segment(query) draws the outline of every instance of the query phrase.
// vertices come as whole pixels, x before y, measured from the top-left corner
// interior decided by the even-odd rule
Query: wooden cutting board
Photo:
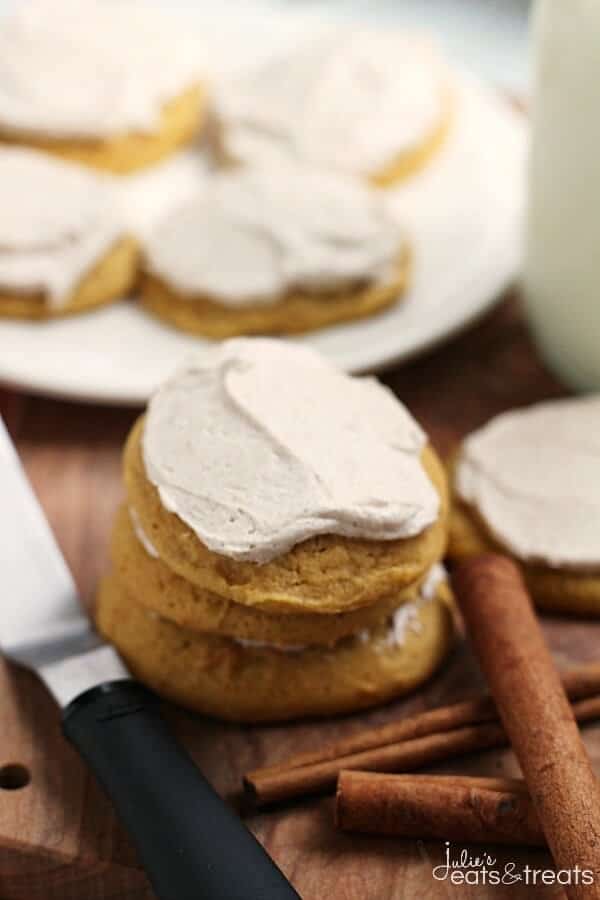
[[[200,719],[170,707],[165,710],[175,729],[215,787],[244,813],[248,823],[306,900],[448,900],[514,900],[562,897],[560,889],[516,883],[497,886],[456,886],[433,878],[432,869],[444,862],[444,845],[339,835],[332,826],[332,800],[326,797],[258,815],[245,811],[239,797],[240,775],[246,770],[358,729],[466,695],[481,685],[481,676],[466,644],[461,640],[443,672],[424,690],[407,701],[364,715],[325,722],[266,728],[234,727]],[[101,790],[60,736],[58,711],[43,686],[27,673],[0,663],[0,900],[149,900],[153,896],[130,845]],[[85,598],[91,599],[96,581],[106,566],[106,543],[112,517],[121,496],[119,449],[135,414],[131,412],[0,394],[0,407],[17,442],[27,469]],[[509,299],[481,324],[430,357],[388,375],[385,379],[426,427],[439,451],[448,453],[461,436],[501,410],[565,393],[540,364],[523,327],[516,298]],[[563,666],[597,658],[600,653],[600,624],[546,618],[544,627],[558,663]],[[512,775],[518,771],[510,752],[497,751],[455,761],[445,771]],[[551,864],[545,852],[488,848],[500,868],[513,862],[517,876],[526,864],[545,869]],[[585,741],[600,772],[600,725],[585,728]],[[198,837],[210,822],[198,821]],[[31,781],[19,788],[27,773]]]

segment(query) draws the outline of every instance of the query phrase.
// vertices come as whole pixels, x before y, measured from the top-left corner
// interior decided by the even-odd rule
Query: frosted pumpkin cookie
[[[418,37],[395,31],[339,28],[334,32],[315,38],[238,78],[216,85],[214,103],[219,129],[221,152],[228,158],[249,163],[282,153],[305,162],[366,178],[378,185],[393,184],[419,170],[439,151],[450,129],[453,110],[451,79],[446,67],[432,46]]]
[[[191,583],[222,598],[270,612],[345,613],[369,605],[419,580],[444,553],[447,527],[447,497],[444,471],[422,430],[391,392],[374,379],[348,377],[305,346],[268,339],[233,339],[192,359],[153,396],[146,416],[137,422],[126,445],[124,465],[129,504],[135,509],[143,531],[168,567]]]
[[[257,722],[287,720],[305,716],[322,716],[350,712],[382,703],[411,691],[434,673],[448,652],[453,634],[451,603],[448,589],[439,567],[428,577],[415,603],[404,604],[391,618],[374,628],[341,641],[331,648],[313,647],[286,649],[266,645],[252,646],[237,640],[185,630],[137,603],[138,594],[132,595],[112,577],[101,584],[96,620],[103,635],[117,647],[133,673],[160,694],[196,711],[234,721]]]
[[[198,49],[176,25],[176,19],[162,14],[151,4],[127,0],[119,3],[99,0],[32,0],[0,23],[0,141],[26,145],[77,162],[119,173],[135,170],[158,161],[195,137],[204,121],[206,101],[198,70]]]
[[[500,415],[465,440],[453,464],[452,480],[455,502],[451,520],[450,557],[459,558],[494,549],[508,553],[521,563],[533,598],[540,607],[558,612],[600,616],[600,398],[596,396],[547,402]]]
[[[172,571],[160,558],[158,552],[142,528],[135,510],[123,505],[117,516],[111,539],[111,559],[114,578],[126,592],[147,609],[191,631],[225,636],[252,643],[267,643],[295,647],[306,644],[322,646],[331,646],[344,638],[380,624],[405,603],[414,603],[418,599],[423,579],[386,596],[369,606],[345,613],[324,614],[299,610],[295,613],[269,613],[248,605],[232,602],[194,584]]]
[[[379,194],[350,177],[279,161],[273,165],[234,169],[215,176],[199,196],[165,220],[145,244],[145,274],[140,288],[143,307],[184,331],[219,339],[240,334],[304,332],[345,320],[366,317],[396,302],[407,287],[411,259],[405,236]]]
[[[126,295],[135,280],[138,254],[135,241],[126,235],[115,213],[112,194],[107,184],[92,172],[26,149],[0,147],[0,196],[3,200],[0,218],[0,316],[41,319],[82,311],[109,303]]]

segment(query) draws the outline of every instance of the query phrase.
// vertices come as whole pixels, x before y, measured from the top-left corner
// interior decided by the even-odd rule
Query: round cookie
[[[340,322],[369,316],[397,302],[410,284],[411,253],[405,237],[381,195],[353,178],[280,160],[277,164],[229,170],[213,175],[199,196],[166,219],[146,241],[140,293],[142,306],[173,326],[190,333],[219,339],[244,334],[291,334],[305,332]]]
[[[250,722],[284,721],[305,716],[325,716],[351,712],[389,701],[411,691],[434,673],[448,652],[453,633],[451,604],[446,584],[439,585],[435,598],[414,608],[413,619],[407,623],[399,643],[387,625],[380,626],[367,636],[346,639],[331,649],[311,649],[295,652],[245,647],[227,638],[199,634],[182,629],[134,602],[128,593],[112,578],[101,585],[97,611],[97,622],[101,633],[117,647],[135,676],[162,696],[202,713],[233,721]]]
[[[134,285],[137,273],[138,245],[134,238],[122,238],[108,250],[101,260],[94,264],[60,306],[49,308],[46,295],[39,291],[21,294],[8,292],[0,286],[0,317],[5,317],[36,320],[49,319],[88,311],[95,308],[107,305],[126,296]]]
[[[169,568],[196,586],[229,600],[269,612],[299,612],[346,613],[369,605],[418,581],[445,554],[448,508],[447,484],[444,469],[433,449],[428,445],[423,452],[422,463],[439,496],[441,505],[437,521],[415,537],[399,540],[364,540],[333,535],[322,535],[305,540],[263,566],[226,557],[209,550],[177,515],[166,510],[156,489],[147,478],[141,451],[144,417],[140,417],[129,435],[124,454],[124,475],[129,499],[139,518],[143,530]]]
[[[139,526],[126,506],[122,506],[117,515],[111,538],[111,559],[115,581],[143,606],[170,621],[193,632],[212,633],[241,640],[269,643],[281,646],[315,645],[332,646],[342,639],[380,624],[400,606],[417,600],[422,582],[412,584],[385,597],[369,606],[348,613],[324,614],[299,610],[295,613],[270,614],[256,608],[228,600],[195,585],[175,573],[155,555],[156,551],[142,532],[136,533]]]
[[[511,555],[521,566],[534,601],[542,608],[556,612],[600,616],[600,483],[598,476],[600,465],[600,398],[591,395],[546,402],[501,414],[467,437],[452,463],[450,472],[454,501],[450,530],[450,556],[458,558],[492,550]]]
[[[140,301],[145,309],[165,322],[185,332],[215,339],[223,339],[239,335],[264,334],[299,334],[345,321],[366,318],[395,304],[409,286],[412,266],[411,252],[407,248],[399,257],[395,270],[387,283],[356,290],[314,294],[293,291],[273,305],[251,304],[236,310],[227,309],[209,297],[193,296],[186,297],[175,292],[159,279],[147,273],[142,275],[140,286]]]
[[[517,559],[521,567],[525,581],[536,606],[547,611],[568,615],[600,617],[600,574],[560,571],[547,567],[525,564]],[[456,561],[489,552],[506,553],[506,549],[488,532],[483,522],[477,513],[460,500],[453,491],[452,510],[449,522],[449,532],[448,555],[450,559]],[[452,483],[453,471],[451,466],[450,477]]]
[[[349,27],[316,36],[310,40],[248,72],[215,86],[215,115],[219,125],[218,150],[223,159],[251,163],[284,154],[304,162],[361,177],[380,187],[397,183],[423,168],[440,150],[450,130],[454,115],[454,93],[446,66],[433,47],[419,36],[392,30],[360,29]]]
[[[442,117],[439,122],[420,145],[413,149],[400,154],[380,169],[370,175],[370,180],[373,185],[383,188],[392,187],[422,170],[439,152],[443,147],[450,133],[453,124],[455,100],[452,92],[449,88],[445,93],[444,110]]]
[[[40,136],[17,130],[0,129],[0,142],[9,145],[24,145],[53,155],[68,161],[78,163],[117,174],[127,174],[154,164],[169,156],[193,140],[205,124],[208,104],[205,89],[199,85],[193,85],[163,105],[154,129],[147,132],[129,132],[107,138],[75,138],[63,139],[50,136]]]
[[[108,4],[98,0],[34,0],[15,10],[0,23],[0,143],[24,145],[71,161],[123,174],[153,164],[193,139],[206,120],[206,95],[198,70],[199,46],[175,16],[166,16],[150,4],[129,0]]]
[[[137,274],[138,250],[136,241],[125,235],[115,212],[112,192],[105,181],[82,167],[69,165],[36,152],[21,148],[0,148],[0,193],[3,199],[4,211],[0,225],[0,316],[35,319],[44,319],[82,311],[107,304],[126,295],[133,285]]]

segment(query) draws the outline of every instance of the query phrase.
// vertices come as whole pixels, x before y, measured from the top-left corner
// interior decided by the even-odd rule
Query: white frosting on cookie
[[[446,581],[447,577],[446,569],[442,563],[435,563],[428,572],[421,586],[420,590],[421,600],[425,602],[434,599],[441,584]]]
[[[93,172],[26,149],[0,147],[0,195],[2,202],[0,221],[0,288],[16,294],[42,292],[50,306],[59,307],[67,299],[82,277],[109,249],[123,233],[114,210],[112,194],[107,182]]]
[[[467,438],[462,447],[456,473],[456,488],[460,497],[475,508],[494,537],[521,560],[561,568],[583,569],[600,567],[600,395],[544,403],[498,416],[484,427]]]
[[[159,559],[159,553],[145,531],[141,523],[137,510],[133,507],[129,507],[128,511],[132,527],[135,535],[138,541],[145,551],[148,556],[155,559]]]
[[[422,625],[420,617],[420,612],[423,606],[433,601],[437,593],[439,586],[448,578],[443,564],[437,563],[429,571],[420,589],[419,597],[415,602],[403,604],[394,613],[391,620],[386,645],[400,647],[404,645],[408,632],[421,633]]]
[[[403,604],[393,613],[388,622],[388,629],[382,644],[383,648],[401,647],[405,644],[408,632],[420,633],[422,629],[420,613],[423,607],[434,600],[439,585],[446,580],[447,574],[443,566],[437,563],[429,571],[419,590],[419,597],[414,601]],[[234,638],[233,642],[245,648],[273,650],[285,653],[299,653],[309,649],[319,649],[314,645],[284,645],[254,640]],[[373,633],[371,629],[363,629],[356,636],[364,645],[372,640]]]
[[[131,0],[28,0],[13,15],[0,22],[0,129],[59,138],[103,138],[130,131],[152,132],[157,126],[163,105],[198,81],[199,56],[197,42],[188,38],[184,27],[149,3]]]
[[[366,175],[374,173],[403,153],[413,150],[424,142],[440,123],[445,113],[447,75],[443,64],[431,46],[421,39],[401,32],[340,28],[330,34],[316,38],[250,72],[216,85],[215,100],[216,114],[222,125],[224,148],[233,158],[245,161],[259,159],[276,151],[283,151],[302,160],[356,174]]]
[[[194,200],[164,221],[147,242],[145,252],[147,269],[184,295],[205,295],[229,307],[276,302],[293,289],[318,292],[388,280],[397,264],[404,241],[403,233],[381,194],[348,176],[300,166],[280,160],[269,165],[237,169],[213,176]]]
[[[143,439],[143,456],[148,479],[157,489],[164,508],[180,517],[210,550],[234,559],[265,563],[288,551],[294,545],[318,534],[333,534],[382,541],[416,536],[437,519],[440,499],[419,459],[427,438],[403,405],[374,378],[349,378],[308,347],[269,339],[232,339],[192,359],[156,393],[149,404]]]

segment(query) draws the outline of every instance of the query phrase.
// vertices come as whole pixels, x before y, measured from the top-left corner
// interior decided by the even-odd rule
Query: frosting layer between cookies
[[[279,150],[311,163],[363,175],[373,174],[402,153],[413,150],[427,139],[443,119],[447,76],[443,64],[431,46],[422,40],[402,33],[343,28],[304,44],[297,49],[216,88],[216,112],[223,128],[223,141],[227,154],[241,160],[258,160]]]
[[[60,307],[81,278],[122,234],[122,227],[116,217],[112,195],[108,184],[93,173],[26,149],[1,148],[0,153],[0,196],[2,200],[2,213],[0,217],[0,288],[16,294],[42,292],[51,306]]]
[[[431,568],[420,588],[418,598],[413,601],[405,603],[398,608],[389,619],[387,633],[383,639],[384,647],[400,647],[404,645],[408,631],[419,632],[420,626],[419,611],[423,605],[434,600],[439,586],[446,578],[446,572],[443,565],[438,563]],[[310,645],[279,645],[261,641],[236,638],[232,641],[243,647],[272,650],[288,653],[299,653],[310,648]],[[360,641],[366,643],[372,640],[372,632],[368,629],[364,629],[356,635]]]
[[[132,527],[137,540],[143,548],[147,555],[154,559],[159,559],[159,554],[142,526],[137,512],[134,507],[129,506],[128,511]]]
[[[153,4],[129,0],[30,0],[0,23],[0,129],[10,132],[61,138],[101,138],[131,131],[152,131],[157,125],[163,105],[197,81],[200,57],[197,43],[189,39],[173,17],[161,13]]]
[[[184,295],[210,297],[231,308],[258,303],[273,304],[293,288],[316,292],[383,281],[392,275],[404,243],[404,235],[380,194],[350,177],[280,161],[276,163],[218,174],[211,178],[201,194],[161,224],[146,244],[146,268]]]
[[[143,439],[143,458],[148,479],[157,489],[164,508],[180,517],[210,550],[230,558],[264,563],[288,551],[294,544],[323,533],[383,541],[406,538],[419,534],[437,519],[440,500],[419,459],[427,439],[419,426],[389,390],[372,378],[352,378],[338,371],[312,350],[298,345],[264,339],[234,339],[194,358],[158,391],[149,404]]]
[[[456,489],[460,497],[475,508],[493,536],[521,560],[559,568],[600,569],[600,396],[549,402],[501,415],[465,440],[461,451],[456,472]]]

